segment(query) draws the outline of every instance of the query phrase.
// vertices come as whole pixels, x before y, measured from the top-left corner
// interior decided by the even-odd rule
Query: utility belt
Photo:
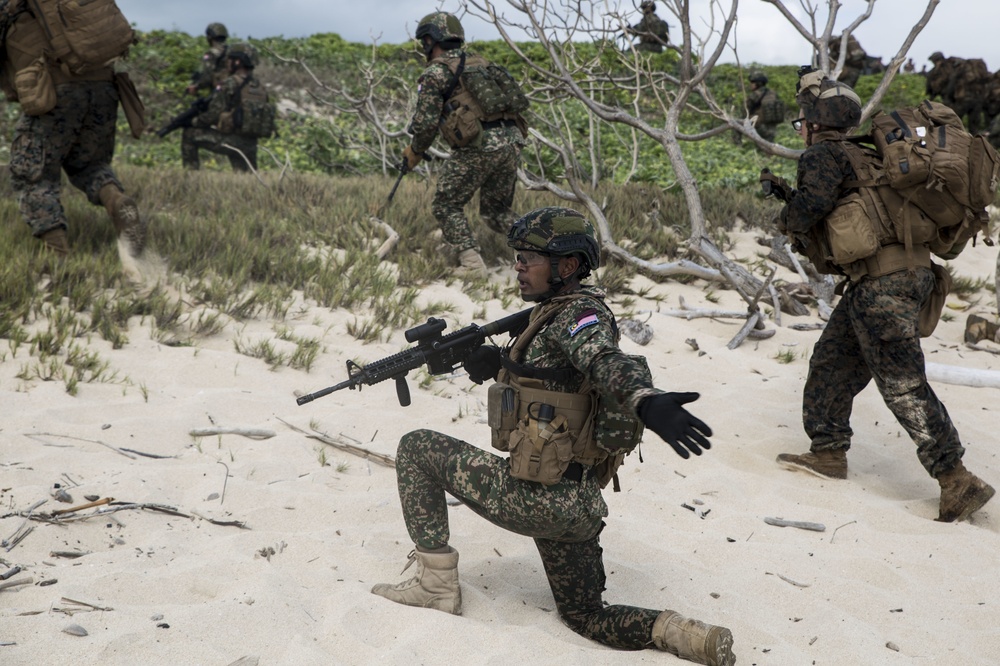
[[[503,127],[517,127],[517,122],[513,119],[501,119],[493,121],[483,122],[480,124],[484,130],[489,129],[493,129]]]
[[[932,268],[930,248],[926,245],[915,245],[908,251],[903,244],[891,244],[882,247],[872,256],[851,263],[842,267],[846,275],[850,278],[851,282],[857,282],[865,276],[875,278],[880,277],[903,270],[919,267]]]

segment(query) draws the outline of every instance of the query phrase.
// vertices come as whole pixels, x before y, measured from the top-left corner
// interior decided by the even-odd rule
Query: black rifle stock
[[[174,117],[169,123],[155,133],[161,138],[178,129],[191,126],[194,118],[204,112],[208,109],[209,101],[209,97],[199,97],[194,100],[188,109]]]
[[[459,330],[446,335],[441,335],[447,324],[443,319],[429,318],[427,322],[407,330],[405,336],[407,342],[418,343],[414,347],[360,367],[351,360],[347,360],[348,379],[335,385],[297,398],[296,402],[300,406],[339,390],[347,388],[361,390],[361,386],[374,384],[390,379],[395,379],[397,395],[400,405],[404,407],[410,405],[410,393],[405,379],[408,372],[426,364],[431,375],[445,374],[453,371],[489,336],[520,331],[527,322],[531,309],[527,309],[482,326],[471,324]]]

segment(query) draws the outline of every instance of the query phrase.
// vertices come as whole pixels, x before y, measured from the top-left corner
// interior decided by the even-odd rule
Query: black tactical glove
[[[482,345],[470,353],[463,363],[463,367],[468,373],[471,380],[480,385],[487,379],[495,380],[501,367],[500,349],[494,345]]]
[[[700,456],[703,449],[711,449],[708,437],[712,435],[711,427],[689,413],[682,405],[695,401],[700,397],[699,393],[693,392],[659,394],[645,399],[639,404],[638,415],[647,428],[651,429],[672,447],[678,455],[686,459],[690,457],[689,451]]]

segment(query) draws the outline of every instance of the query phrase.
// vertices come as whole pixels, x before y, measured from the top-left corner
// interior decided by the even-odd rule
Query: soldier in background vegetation
[[[418,80],[416,107],[410,126],[412,142],[404,151],[405,168],[409,171],[418,165],[440,131],[452,149],[451,159],[445,161],[441,170],[432,206],[433,215],[440,225],[448,254],[454,254],[456,267],[453,272],[460,277],[486,277],[487,267],[480,254],[480,248],[464,211],[478,189],[480,194],[480,214],[489,228],[504,234],[515,218],[512,209],[518,166],[527,128],[519,112],[527,107],[527,100],[505,70],[463,49],[464,31],[458,19],[450,13],[439,12],[423,17],[414,34],[429,63]],[[474,69],[478,72],[491,71],[500,76],[506,76],[512,86],[497,102],[502,111],[486,116],[479,101],[471,97],[467,86],[468,72]]]
[[[216,22],[208,25],[205,33],[209,48],[202,57],[200,70],[192,74],[192,83],[186,88],[187,94],[196,95],[201,91],[211,92],[229,76],[228,49],[226,42],[228,38],[228,32],[225,25]]]
[[[662,53],[664,48],[669,42],[669,25],[655,14],[656,6],[652,0],[645,0],[639,5],[644,17],[638,23],[625,29],[626,34],[639,37],[639,44],[633,47],[637,52]]]
[[[856,86],[858,78],[866,71],[869,65],[867,54],[854,35],[850,33],[848,37],[846,58],[838,80],[852,87]],[[842,35],[831,38],[829,45],[829,56],[832,62],[836,63],[840,55]]]
[[[184,168],[196,170],[200,168],[199,148],[226,156],[235,172],[247,172],[257,168],[257,148],[258,138],[244,133],[235,125],[234,114],[241,106],[245,90],[262,91],[266,99],[261,82],[252,74],[258,60],[256,50],[251,44],[241,43],[228,48],[227,59],[229,76],[217,86],[210,98],[207,110],[195,117],[190,127],[183,128],[181,149],[182,161]]]
[[[949,414],[928,383],[918,329],[920,312],[935,290],[936,280],[927,243],[914,243],[910,250],[902,242],[884,242],[873,256],[835,267],[850,280],[813,350],[803,393],[803,424],[811,446],[805,454],[780,453],[777,460],[781,465],[831,479],[846,479],[853,432],[850,422],[854,400],[873,379],[886,405],[915,444],[919,461],[941,487],[938,521],[951,522],[967,518],[990,500],[995,490],[964,467],[962,460],[965,450]],[[819,233],[833,247],[837,239],[826,221],[842,197],[858,190],[846,184],[865,177],[855,171],[871,159],[855,144],[845,140],[847,131],[859,124],[862,114],[860,100],[854,91],[810,68],[802,68],[797,98],[803,117],[794,121],[807,146],[798,163],[797,190],[789,195],[780,215],[780,230],[816,244]],[[854,240],[852,231],[838,231]]]
[[[747,98],[747,109],[750,116],[757,116],[756,130],[761,137],[772,143],[775,139],[778,125],[784,120],[784,105],[774,90],[767,87],[768,79],[766,75],[761,72],[753,72],[749,79],[752,89]]]
[[[9,169],[12,188],[17,195],[20,212],[36,238],[41,239],[47,248],[60,256],[68,255],[67,219],[60,197],[62,170],[71,184],[83,192],[91,204],[104,206],[127,250],[135,258],[142,254],[146,239],[146,220],[140,216],[135,200],[124,194],[124,188],[111,167],[115,146],[119,98],[112,65],[104,64],[75,75],[50,55],[54,50],[41,21],[19,3],[5,3],[0,9],[0,19],[5,35],[3,71],[0,75],[8,99],[22,102],[22,112],[16,124],[11,144]],[[50,78],[48,111],[25,112],[25,91],[20,84],[12,85],[29,67],[45,67],[45,75]],[[40,82],[44,77],[36,70],[30,78]]]

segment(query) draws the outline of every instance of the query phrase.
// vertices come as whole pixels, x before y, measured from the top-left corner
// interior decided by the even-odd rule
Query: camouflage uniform
[[[511,209],[524,136],[512,120],[484,124],[482,135],[465,147],[452,149],[452,158],[444,162],[433,201],[432,212],[441,227],[444,240],[460,252],[469,249],[480,250],[464,210],[476,191],[480,191],[480,214],[487,226],[499,233],[505,233],[515,219]],[[416,109],[409,128],[413,135],[412,150],[422,155],[433,144],[444,112],[445,94],[454,79],[447,65],[437,62],[429,64],[418,80]],[[461,58],[462,49],[450,49],[440,55],[444,60]]]
[[[104,185],[113,184],[120,190],[124,189],[111,168],[114,149],[119,98],[108,67],[106,80],[71,81],[57,86],[57,104],[50,112],[37,116],[21,115],[16,124],[11,145],[10,169],[12,190],[17,194],[20,211],[35,237],[39,237],[52,229],[67,229],[67,219],[60,200],[61,170],[65,171],[71,184],[85,193],[91,204],[102,205],[99,193]]]
[[[245,79],[251,78],[253,74],[233,74],[215,89],[210,99],[208,109],[194,118],[191,126],[183,129],[181,150],[183,167],[191,169],[200,169],[199,148],[227,156],[234,172],[248,172],[251,166],[257,169],[257,138],[234,133],[224,133],[215,128],[222,113],[238,106],[241,87]],[[237,150],[227,148],[222,144],[228,144]]]
[[[868,56],[855,36],[852,34],[848,36],[847,52],[843,68],[838,80],[853,88],[866,68]],[[829,45],[829,54],[834,64],[839,57],[841,44],[839,36],[832,39]]]
[[[936,284],[931,269],[919,265],[913,273],[905,270],[874,278],[866,276],[849,284],[813,350],[803,396],[803,423],[813,451],[849,450],[853,432],[849,423],[854,399],[873,378],[887,406],[917,446],[918,459],[933,478],[954,468],[965,452],[946,409],[927,382],[917,326],[919,311]],[[803,234],[826,218],[846,191],[841,184],[857,177],[840,142],[844,135],[833,132],[817,136],[799,159],[797,190],[780,216],[788,232]]]
[[[627,34],[639,36],[639,43],[633,47],[637,52],[662,53],[664,45],[668,43],[668,35],[669,27],[667,23],[656,15],[654,10],[645,14],[639,23],[626,29]]]
[[[200,70],[192,76],[192,86],[195,91],[212,91],[228,77],[228,65],[227,61],[228,45],[224,43],[214,43],[202,57]]]
[[[599,538],[608,511],[597,480],[584,473],[580,481],[566,478],[551,487],[511,477],[507,459],[454,438],[429,430],[418,430],[402,436],[396,462],[400,498],[409,535],[417,545],[428,550],[447,546],[450,537],[445,492],[451,493],[479,515],[501,527],[535,539],[561,617],[576,632],[612,647],[635,649],[652,647],[651,630],[660,611],[620,605],[605,606],[601,598],[606,581]],[[649,385],[640,366],[620,351],[612,320],[603,304],[603,291],[590,287],[580,288],[587,297],[572,301],[530,342],[523,362],[537,368],[576,367],[572,380],[546,380],[546,390],[577,391],[587,376],[592,384],[634,411],[642,398],[663,393]],[[597,311],[597,322],[573,333],[577,323]]]
[[[751,91],[747,97],[747,109],[750,116],[758,115],[758,120],[755,127],[759,135],[763,138],[771,142],[775,140],[777,131],[778,123],[770,123],[764,122],[760,116],[764,99],[769,93],[776,94],[769,88],[765,84]]]

